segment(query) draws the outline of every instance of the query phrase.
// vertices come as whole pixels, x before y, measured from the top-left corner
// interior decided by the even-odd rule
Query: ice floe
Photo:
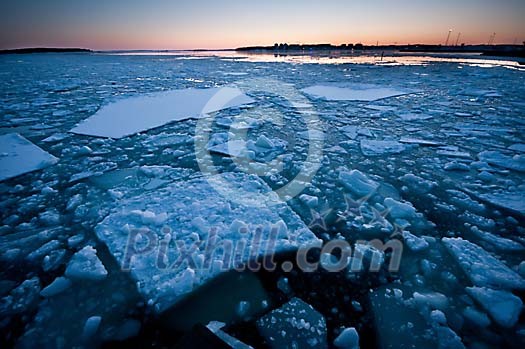
[[[359,101],[373,101],[381,99],[409,94],[415,92],[401,89],[386,87],[371,85],[360,85],[356,84],[348,87],[343,87],[324,85],[316,85],[305,88],[301,91],[311,96],[318,98],[322,98],[333,101],[348,101],[352,100]]]
[[[406,150],[407,146],[397,141],[387,140],[361,140],[360,145],[362,153],[366,156],[379,156],[387,154],[398,154]]]
[[[143,96],[130,97],[105,105],[93,115],[80,123],[71,130],[73,133],[112,138],[120,138],[161,126],[170,122],[194,118],[205,117],[209,113],[227,108],[241,106],[255,101],[241,92],[238,88],[228,87],[221,88],[195,89],[185,89],[160,92]]]
[[[29,141],[18,133],[11,133],[0,136],[0,181],[7,179],[26,173],[45,168],[58,162],[57,158],[43,150]]]
[[[181,300],[195,288],[204,284],[220,274],[252,259],[277,252],[292,251],[303,245],[316,245],[320,242],[315,236],[289,207],[270,194],[270,188],[256,177],[238,173],[226,173],[221,175],[176,182],[155,191],[120,200],[117,208],[96,227],[96,232],[122,267],[131,270],[131,274],[137,282],[139,291],[158,312],[163,311]],[[236,186],[247,193],[246,205],[237,203],[216,192],[214,188],[224,180],[231,185]],[[181,246],[165,250],[165,244],[172,240],[185,241],[191,246],[197,247],[192,251],[192,263],[179,259],[185,256]],[[249,205],[251,194],[269,194],[267,206],[258,207]],[[225,256],[208,243],[218,246],[230,244],[234,254]],[[139,245],[136,249],[126,250],[129,240]],[[154,248],[140,253],[145,244]],[[162,223],[154,218],[163,215]]]

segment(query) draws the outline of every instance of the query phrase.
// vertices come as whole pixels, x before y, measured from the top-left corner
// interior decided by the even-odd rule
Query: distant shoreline
[[[56,48],[39,47],[35,48],[28,48],[10,49],[0,50],[0,54],[21,54],[42,53],[92,53],[93,51],[89,49],[79,48]]]
[[[273,46],[251,46],[228,49],[176,49],[142,50],[138,49],[130,50],[95,50],[83,48],[66,48],[42,47],[28,48],[6,49],[0,50],[0,54],[21,54],[44,53],[93,53],[148,52],[156,52],[160,53],[167,52],[204,52],[229,51],[251,53],[270,53],[282,55],[291,54],[325,53],[336,52],[346,52],[358,54],[362,52],[369,51],[381,52],[382,51],[390,52],[395,51],[402,53],[443,54],[479,54],[483,56],[525,58],[525,45],[515,45],[505,44],[489,45],[485,44],[471,45],[457,45],[449,46],[424,44],[404,45],[365,45],[359,44],[345,44],[341,45],[323,44],[276,44]]]
[[[258,52],[282,54],[283,53],[301,53],[316,52],[339,51],[355,52],[368,51],[397,51],[403,53],[479,53],[484,56],[499,56],[525,58],[525,45],[510,45],[506,44],[494,45],[488,45],[484,44],[476,45],[458,45],[450,46],[421,44],[407,45],[374,45],[352,44],[335,45],[329,44],[276,44],[273,46],[257,46],[239,47],[235,51],[244,52]]]

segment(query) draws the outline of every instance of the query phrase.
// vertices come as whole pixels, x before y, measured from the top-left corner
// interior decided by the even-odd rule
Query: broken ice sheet
[[[442,241],[462,269],[475,286],[484,287],[491,287],[507,289],[511,290],[516,289],[521,290],[525,289],[525,280],[518,274],[505,265],[505,264],[479,246],[461,238],[449,238],[443,237]]]
[[[482,200],[497,207],[503,208],[515,213],[525,216],[525,193],[522,191],[515,192],[496,192],[492,193],[482,194],[472,193]]]
[[[70,132],[101,137],[120,138],[161,126],[173,121],[179,121],[187,119],[205,117],[209,113],[227,108],[236,107],[251,103],[255,101],[241,92],[238,88],[228,87],[220,88],[196,89],[186,89],[167,91],[122,99],[104,106],[91,116],[74,127]]]
[[[17,133],[12,133],[0,136],[0,181],[26,173],[45,168],[56,163],[58,159],[52,155],[46,152]]]
[[[161,312],[178,302],[195,289],[223,272],[233,269],[236,264],[231,262],[234,255],[237,262],[244,263],[253,258],[257,258],[267,254],[294,250],[303,245],[318,245],[320,242],[301,220],[287,205],[270,195],[267,204],[261,207],[247,206],[236,203],[222,196],[214,190],[211,184],[219,185],[224,178],[229,184],[247,192],[248,196],[252,194],[271,193],[271,189],[257,177],[239,173],[225,173],[221,175],[175,182],[153,192],[147,192],[120,201],[116,209],[99,224],[95,230],[100,240],[104,242],[122,267],[128,267],[125,263],[129,262],[129,269],[138,286],[139,291],[156,311]],[[138,244],[149,244],[157,242],[150,251],[126,255],[127,242],[135,228],[145,229],[143,234],[136,234]],[[215,231],[217,237],[215,246],[219,246],[218,251],[212,250],[212,254],[205,255],[210,231]],[[225,261],[220,246],[225,246],[230,243],[234,246],[232,256]],[[163,241],[169,243],[171,238],[171,243],[159,260],[159,252]],[[193,265],[185,259],[179,260],[185,251],[192,254]],[[262,234],[260,244],[255,237],[256,232]],[[185,246],[179,250],[176,243],[184,242]],[[270,234],[277,234],[270,244]],[[171,229],[166,231],[165,226]]]
[[[515,325],[523,308],[523,304],[520,298],[507,291],[498,290],[482,287],[468,287],[466,292],[479,302],[482,306],[500,326],[510,328]]]
[[[377,85],[359,84],[355,84],[347,87],[343,87],[323,85],[316,85],[308,87],[301,91],[315,98],[323,98],[332,101],[373,101],[391,97],[404,95],[416,92],[403,89],[384,87]]]

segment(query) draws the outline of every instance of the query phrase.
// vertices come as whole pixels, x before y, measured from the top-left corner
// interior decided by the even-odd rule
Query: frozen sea
[[[517,62],[471,56],[386,56],[381,60],[377,54],[351,56],[246,54],[231,52],[113,53],[0,55],[0,347],[34,348],[107,347],[187,347],[197,345],[197,336],[235,347],[296,347],[427,348],[521,348],[525,343],[525,317],[522,313],[525,292],[525,68]],[[334,241],[347,241],[363,258],[364,269],[354,263],[334,273],[320,267],[312,272],[288,265],[298,248],[324,245]],[[236,256],[241,265],[275,252],[276,270],[239,271],[215,255],[206,270],[206,236],[211,231],[217,232],[218,242],[251,247]],[[403,250],[395,269],[395,252],[369,246],[369,241],[398,242]],[[331,263],[344,255],[342,249],[323,254],[314,249],[307,260]],[[200,242],[189,259],[177,264],[184,255],[175,242]],[[275,231],[274,245],[262,246],[253,240],[260,234],[268,242]],[[150,251],[151,241],[170,252]]]

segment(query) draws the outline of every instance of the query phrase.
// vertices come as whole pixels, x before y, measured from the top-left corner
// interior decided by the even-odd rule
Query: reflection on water
[[[525,70],[525,66],[520,65],[519,61],[498,59],[490,57],[485,57],[475,53],[456,53],[452,54],[440,53],[404,53],[396,51],[386,51],[383,56],[381,51],[365,51],[361,53],[349,52],[318,52],[277,54],[262,52],[240,52],[232,50],[222,51],[136,51],[102,52],[98,54],[152,56],[177,56],[173,59],[187,60],[198,59],[217,58],[247,62],[282,62],[300,64],[368,64],[385,66],[408,65],[425,65],[436,62],[442,62],[457,63],[489,68],[498,66],[521,70]]]

